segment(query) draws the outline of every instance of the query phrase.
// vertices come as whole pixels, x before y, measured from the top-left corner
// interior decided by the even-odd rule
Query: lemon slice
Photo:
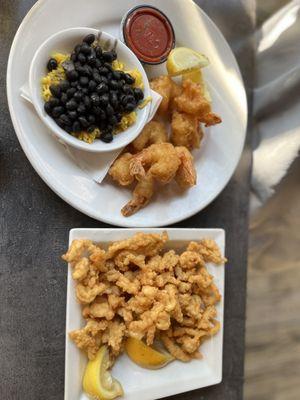
[[[146,345],[143,341],[133,338],[128,338],[125,344],[125,348],[128,355],[132,361],[144,368],[151,369],[158,369],[163,367],[174,359],[169,353],[165,352],[158,351],[151,347]]]
[[[110,400],[123,395],[123,390],[121,384],[115,379],[112,376],[108,370],[110,366],[109,354],[108,350],[106,346],[102,346],[98,352],[95,359],[89,361],[86,367],[83,379],[83,388],[86,393],[94,399],[101,400]]]
[[[203,78],[203,75],[201,69],[199,69],[183,74],[182,79],[184,80],[189,79],[196,83],[201,85],[203,92],[204,97],[205,97],[208,102],[212,102],[211,97],[206,84]]]
[[[177,47],[171,51],[168,57],[166,67],[167,65],[168,74],[172,76],[182,75],[183,74],[190,71],[205,67],[210,64],[208,58],[204,55],[193,50],[189,48],[181,47]]]

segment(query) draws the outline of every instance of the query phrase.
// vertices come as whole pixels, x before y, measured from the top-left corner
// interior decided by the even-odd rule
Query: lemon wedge
[[[198,84],[201,85],[203,92],[204,97],[205,97],[208,102],[212,102],[211,97],[206,84],[203,78],[203,75],[201,69],[199,69],[183,74],[182,79],[184,80],[189,79]]]
[[[125,344],[125,349],[128,355],[132,361],[144,368],[151,369],[158,369],[163,367],[174,359],[169,353],[165,352],[158,351],[151,347],[146,345],[143,341],[133,338],[128,338]]]
[[[83,379],[83,388],[86,393],[94,399],[101,400],[110,400],[123,395],[123,390],[121,384],[115,379],[112,376],[108,370],[110,367],[109,353],[107,347],[108,346],[102,346],[98,352],[95,359],[89,361],[86,367]]]
[[[207,57],[203,54],[197,52],[189,48],[183,47],[177,47],[171,51],[168,57],[166,66],[169,75],[174,76],[181,75],[187,72],[195,70],[201,68],[205,67],[209,65],[209,61]]]

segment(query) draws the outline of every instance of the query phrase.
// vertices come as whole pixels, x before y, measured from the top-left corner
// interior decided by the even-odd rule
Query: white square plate
[[[208,271],[214,276],[215,282],[220,291],[222,298],[217,307],[218,314],[217,318],[221,324],[221,328],[219,332],[200,347],[203,354],[203,360],[194,360],[186,364],[176,361],[159,370],[150,370],[144,369],[133,363],[125,354],[119,357],[113,369],[113,375],[121,382],[125,394],[122,400],[153,400],[219,383],[222,379],[223,322],[224,296],[224,265],[216,266],[212,264],[207,264]],[[81,315],[81,306],[77,303],[75,295],[75,286],[71,274],[71,269],[69,265],[68,274],[67,297],[66,332],[65,379],[65,400],[89,400],[82,390],[82,378],[87,360],[85,354],[80,351],[68,337],[68,332],[84,326],[84,320]],[[169,233],[170,247],[178,248],[182,247],[191,240],[197,241],[204,238],[210,238],[215,240],[224,256],[225,244],[225,232],[221,229],[146,229],[71,229],[69,237],[69,244],[75,239],[89,239],[96,242],[105,243],[128,238],[137,232],[154,233],[160,233],[165,230]]]

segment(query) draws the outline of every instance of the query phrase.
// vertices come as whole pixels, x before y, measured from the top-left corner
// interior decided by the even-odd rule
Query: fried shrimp
[[[174,100],[176,106],[179,111],[194,115],[198,117],[199,121],[205,123],[205,126],[209,126],[217,124],[222,122],[221,118],[217,115],[212,112],[211,107],[211,102],[207,100],[203,88],[200,84],[194,83],[191,79],[187,79],[183,81],[182,86],[183,89],[181,95],[177,96]]]
[[[164,143],[168,141],[168,136],[167,131],[164,124],[160,122],[156,121],[151,121],[147,124],[146,124],[140,135],[133,141],[131,145],[135,151],[140,151],[146,147],[153,144]]]
[[[163,114],[167,113],[171,96],[172,88],[172,82],[171,78],[167,75],[163,76],[159,76],[158,78],[153,79],[150,83],[150,85],[151,89],[155,91],[161,95],[163,99],[162,100],[160,105],[158,109],[158,114]]]
[[[204,98],[203,91],[200,85],[195,83],[188,79],[182,82],[182,86],[183,90],[181,96],[176,97],[174,101],[179,111],[194,115],[199,117],[199,118],[203,117],[211,111],[211,106],[209,102]]]
[[[148,204],[153,195],[154,189],[154,180],[151,174],[148,172],[137,184],[133,192],[133,197],[131,201],[130,201],[122,208],[121,213],[126,217],[132,215]]]
[[[203,136],[203,133],[200,126],[199,119],[192,115],[175,111],[172,115],[172,119],[171,126],[172,129],[171,138],[172,143],[176,146],[184,146],[191,150],[195,148],[199,148],[200,142]]]
[[[193,156],[185,146],[181,146],[179,147],[174,147],[177,153],[181,162],[176,174],[175,179],[177,183],[182,189],[186,189],[191,187],[196,184],[197,176],[193,161]]]
[[[156,180],[164,184],[170,182],[175,176],[178,169],[180,165],[180,160],[175,149],[173,145],[169,143],[164,143],[160,144],[154,144],[145,149],[133,157],[130,163],[130,171],[131,175],[136,177],[137,180],[143,180],[145,176],[149,174]]]
[[[130,162],[132,158],[132,154],[127,152],[123,154],[115,160],[113,164],[110,168],[108,173],[112,178],[113,180],[117,181],[120,185],[125,186],[127,186],[134,182],[134,178],[130,173]]]

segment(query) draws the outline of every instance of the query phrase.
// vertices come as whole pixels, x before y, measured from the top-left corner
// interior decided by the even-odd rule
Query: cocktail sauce
[[[175,37],[172,25],[166,15],[156,8],[151,6],[138,6],[129,11],[123,19],[122,26],[124,40],[127,46],[134,52],[141,62],[149,64],[158,64],[164,62],[167,58],[168,55],[175,45]]]

